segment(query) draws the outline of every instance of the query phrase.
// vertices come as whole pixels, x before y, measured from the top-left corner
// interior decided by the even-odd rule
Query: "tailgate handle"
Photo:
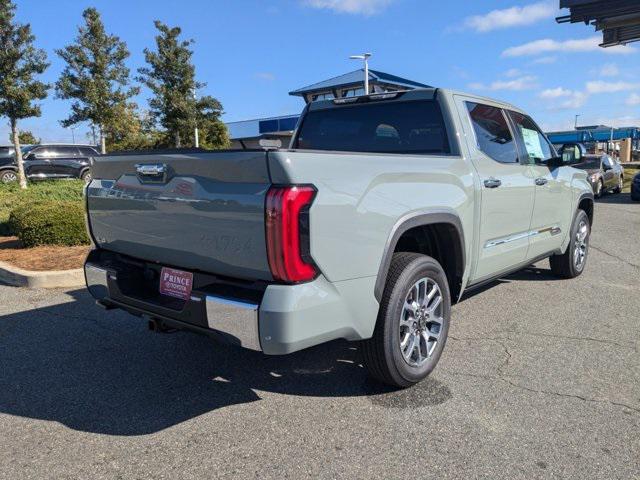
[[[168,168],[166,164],[160,163],[154,163],[152,164],[136,164],[135,166],[137,174],[141,181],[146,182],[166,183],[167,174]]]

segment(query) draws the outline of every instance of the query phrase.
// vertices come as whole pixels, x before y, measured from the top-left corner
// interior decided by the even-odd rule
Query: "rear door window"
[[[487,105],[470,102],[466,102],[471,122],[473,126],[479,149],[488,156],[494,160],[501,163],[518,163],[518,154],[516,145],[510,129],[508,121],[502,109]]]
[[[402,102],[384,102],[352,105],[308,111],[303,120],[294,147],[300,149],[384,153],[443,154],[449,154],[451,151],[446,129],[438,102],[430,100],[417,100]]]
[[[76,147],[64,146],[57,146],[50,149],[53,150],[54,154],[53,156],[57,158],[72,158],[78,156],[78,152]]]
[[[80,155],[85,157],[89,157],[97,155],[97,152],[91,148],[89,147],[79,147]]]

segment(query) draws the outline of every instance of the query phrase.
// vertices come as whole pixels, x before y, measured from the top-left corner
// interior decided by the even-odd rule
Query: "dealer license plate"
[[[161,271],[159,290],[161,294],[185,300],[188,300],[191,294],[193,281],[193,275],[192,273],[166,267],[163,267]]]

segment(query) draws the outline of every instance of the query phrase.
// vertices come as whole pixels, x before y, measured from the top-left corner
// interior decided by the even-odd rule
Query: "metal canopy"
[[[581,22],[595,26],[596,31],[603,31],[603,41],[599,46],[606,47],[621,45],[640,40],[640,0],[560,0],[560,8],[569,8],[571,14],[555,18],[558,23],[576,23]]]

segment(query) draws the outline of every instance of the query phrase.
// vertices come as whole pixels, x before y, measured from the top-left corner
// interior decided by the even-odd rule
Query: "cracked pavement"
[[[407,391],[390,391],[367,380],[354,345],[338,341],[286,357],[268,357],[222,345],[189,333],[162,335],[148,333],[143,321],[119,312],[105,312],[95,307],[84,291],[25,290],[0,285],[0,479],[66,478],[399,478],[640,478],[640,204],[629,203],[628,195],[608,196],[597,204],[590,256],[585,274],[576,280],[558,280],[551,276],[545,261],[469,295],[454,307],[449,339],[439,366],[428,380]]]

